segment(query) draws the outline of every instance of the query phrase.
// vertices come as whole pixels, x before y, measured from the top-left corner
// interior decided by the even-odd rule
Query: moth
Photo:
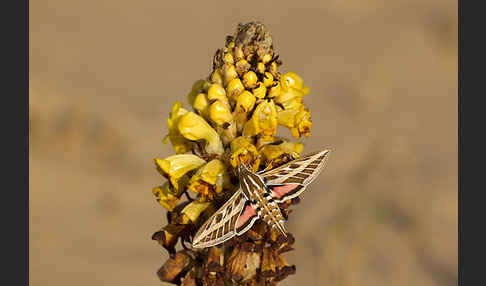
[[[236,235],[240,236],[250,229],[255,222],[260,218],[273,228],[286,235],[285,220],[277,204],[299,196],[318,175],[322,170],[328,158],[329,150],[325,150],[303,156],[274,169],[261,171],[256,173],[243,164],[238,165],[240,187],[225,204],[212,215],[199,229],[193,238],[192,247],[197,248],[203,248],[213,246],[225,242]]]

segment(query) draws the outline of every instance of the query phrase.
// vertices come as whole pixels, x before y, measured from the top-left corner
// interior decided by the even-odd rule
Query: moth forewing
[[[314,179],[318,176],[325,166],[330,150],[323,150],[323,151],[312,153],[289,162],[275,169],[262,173],[263,178],[268,186],[272,191],[272,195],[276,202],[282,202],[299,196]]]
[[[193,239],[192,246],[195,248],[204,248],[219,244],[231,238],[235,235],[235,226],[239,216],[245,205],[246,199],[239,188],[232,197],[208,219],[198,230]]]

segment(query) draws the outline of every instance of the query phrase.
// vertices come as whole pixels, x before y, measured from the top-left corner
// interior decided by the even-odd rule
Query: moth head
[[[238,175],[240,176],[244,174],[245,173],[251,172],[251,171],[250,167],[246,166],[244,163],[240,163],[238,166]]]

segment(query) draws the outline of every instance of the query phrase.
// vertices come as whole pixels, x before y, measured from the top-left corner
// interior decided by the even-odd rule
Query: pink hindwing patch
[[[285,184],[285,185],[273,187],[272,192],[273,196],[280,199],[282,197],[300,185],[298,184]]]
[[[251,205],[247,205],[244,210],[239,217],[236,226],[236,228],[238,228],[242,226],[244,224],[252,217],[256,215],[256,211]]]

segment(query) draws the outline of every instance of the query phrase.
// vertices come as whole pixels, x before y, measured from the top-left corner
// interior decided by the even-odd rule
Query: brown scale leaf
[[[175,254],[173,258],[169,258],[164,264],[157,272],[158,277],[161,281],[166,282],[178,284],[178,282],[183,275],[191,268],[192,264],[192,260],[190,256],[185,253],[185,251],[180,251]]]

